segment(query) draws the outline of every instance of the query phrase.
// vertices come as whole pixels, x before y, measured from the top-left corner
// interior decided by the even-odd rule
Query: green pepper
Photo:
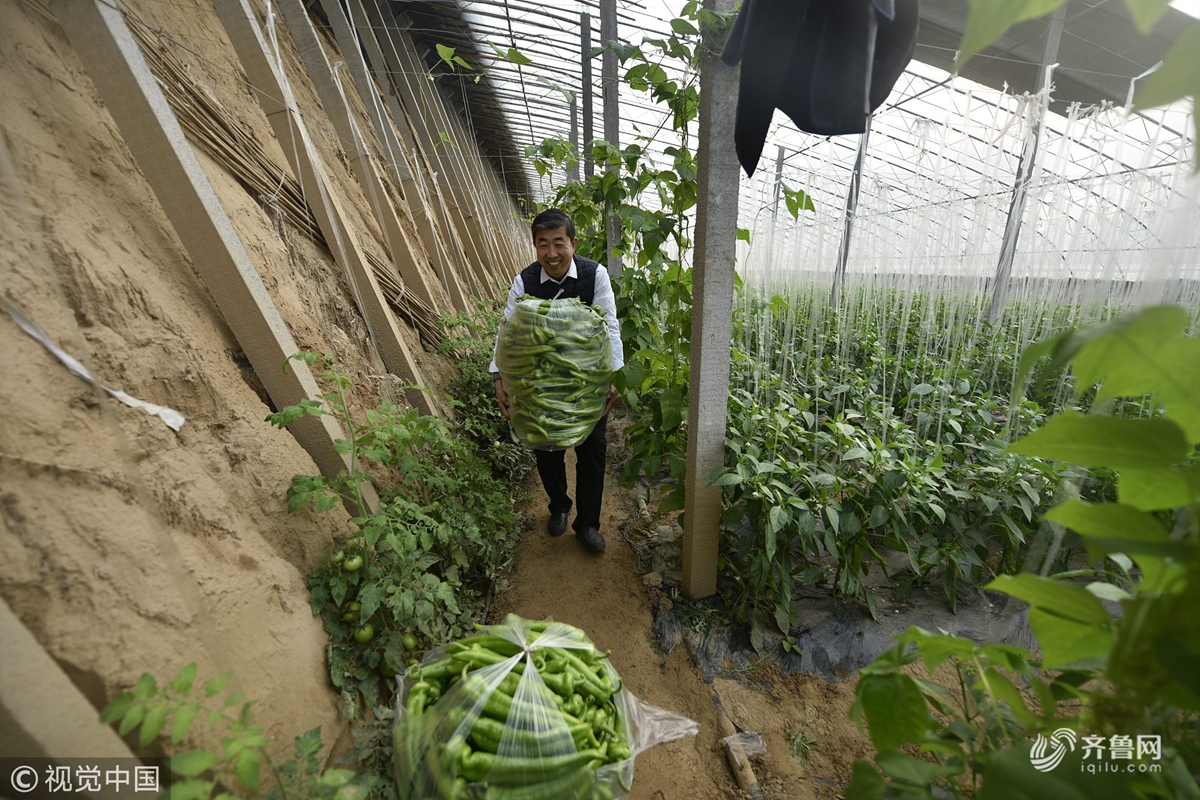
[[[484,752],[473,752],[461,751],[458,756],[459,774],[472,781],[486,780],[501,783],[521,780],[531,783],[539,779],[547,780],[575,771],[598,758],[603,758],[603,754],[598,749],[589,749],[566,754],[546,757],[507,757]]]

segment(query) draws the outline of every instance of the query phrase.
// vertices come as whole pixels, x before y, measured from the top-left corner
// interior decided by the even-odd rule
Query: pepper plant
[[[1117,473],[1117,500],[1100,502],[1071,498],[1042,515],[1059,533],[1068,528],[1081,538],[1092,561],[1123,577],[1080,585],[1071,574],[1024,574],[998,577],[987,586],[1030,604],[1029,623],[1042,651],[1039,660],[1023,649],[1002,645],[978,646],[969,640],[912,629],[861,674],[853,715],[866,724],[878,752],[874,763],[857,761],[848,797],[861,800],[888,797],[1144,797],[1195,798],[1200,790],[1188,766],[1200,763],[1200,515],[1200,337],[1183,335],[1192,323],[1191,314],[1179,307],[1151,307],[1096,329],[1066,332],[1026,350],[1017,375],[1020,380],[1041,357],[1072,365],[1076,393],[1095,392],[1091,414],[1065,410],[1008,448],[1013,452]],[[1092,744],[1144,737],[1162,743],[1161,751],[1138,752],[1118,775],[1088,769],[1084,749],[1073,745],[1087,735]],[[1155,417],[1127,418],[1102,412],[1114,399],[1148,397],[1162,410]],[[1027,737],[1049,733],[1066,757],[1055,767],[1039,760],[1047,745],[1034,752]],[[932,678],[942,663],[952,664],[959,686],[947,688]],[[901,668],[920,657],[931,678],[919,679]],[[1038,700],[1034,710],[1019,689],[1025,685]],[[921,760],[896,748],[914,746],[926,756]]]

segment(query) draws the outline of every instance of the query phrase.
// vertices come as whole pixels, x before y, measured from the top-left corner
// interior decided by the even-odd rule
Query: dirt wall
[[[199,661],[202,675],[232,669],[248,697],[259,699],[254,717],[281,746],[318,724],[330,740],[342,729],[325,671],[325,634],[309,610],[305,576],[350,524],[343,512],[286,514],[284,494],[293,474],[318,471],[291,435],[267,425],[268,399],[60,28],[21,3],[0,0],[0,160],[9,156],[15,181],[0,175],[0,290],[21,312],[110,386],[181,412],[188,421],[177,434],[155,417],[98,395],[0,312],[0,419],[0,595],[97,709],[148,670],[164,680],[188,662]],[[323,249],[275,217],[222,166],[198,149],[201,162],[300,347],[333,353],[359,380],[354,407],[372,405],[391,389],[343,277]],[[143,1],[126,7],[146,24],[167,33],[196,78],[272,152],[280,153],[214,11],[202,3]],[[386,258],[377,227],[327,122],[315,128],[318,146],[356,224],[363,248]],[[431,383],[446,374],[446,364],[423,350],[414,331],[399,326]],[[292,75],[302,113],[312,121],[323,117],[312,88],[298,72]]]

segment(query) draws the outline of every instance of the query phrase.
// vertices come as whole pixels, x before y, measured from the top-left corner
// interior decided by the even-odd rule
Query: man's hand
[[[494,381],[496,395],[500,411],[503,417],[509,420],[510,416],[508,405],[507,395],[504,388],[502,379],[498,375]]]
[[[607,402],[604,411],[604,415],[607,415],[615,403],[618,395],[614,385],[610,383],[610,386],[607,395]]]

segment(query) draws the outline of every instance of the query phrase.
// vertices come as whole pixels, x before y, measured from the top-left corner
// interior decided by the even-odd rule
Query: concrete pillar
[[[408,157],[412,150],[400,141],[397,131],[403,131],[406,121],[395,107],[390,107],[394,120],[390,119],[379,92],[372,81],[370,69],[363,55],[360,40],[338,0],[320,0],[346,64],[341,74],[349,74],[368,111],[385,155],[389,162],[388,166],[412,213],[418,230],[439,275],[461,267],[461,254],[456,254],[447,232],[437,214],[434,202],[419,181],[422,177],[414,173]]]
[[[594,164],[591,157],[590,144],[593,138],[593,99],[594,95],[592,69],[591,15],[585,11],[580,13],[581,45],[581,68],[582,124],[584,171],[585,178],[591,178],[594,173]]]
[[[286,372],[281,369],[286,359],[300,350],[276,307],[169,106],[119,10],[102,0],[56,0],[52,9],[100,95],[226,321],[276,405],[280,408],[319,396],[321,392],[306,363],[293,361]],[[346,437],[332,417],[306,417],[289,428],[325,476],[332,478],[355,467],[335,446],[335,441]],[[360,485],[367,511],[378,512],[379,498],[369,483]]]
[[[344,146],[349,148],[348,159],[371,204],[398,272],[408,289],[437,313],[443,312],[449,304],[459,311],[469,307],[469,300],[459,284],[454,268],[447,271],[444,263],[432,263],[427,254],[416,248],[400,224],[399,213],[410,214],[406,203],[398,213],[379,169],[349,108],[337,77],[330,65],[310,17],[301,0],[278,0],[288,29],[319,95],[324,108]],[[418,266],[422,262],[429,263],[436,273],[440,272],[441,286],[430,285]]]
[[[113,728],[100,722],[98,712],[1,598],[0,601],[0,707],[0,752],[6,758],[113,758],[128,759],[130,764],[136,763],[135,756]],[[11,788],[5,785],[1,790],[7,796]],[[101,796],[81,792],[80,797]],[[27,797],[36,795],[12,795],[16,797]]]
[[[611,49],[618,41],[618,32],[616,0],[600,0],[601,26],[601,37],[605,46],[610,48],[604,52],[602,59],[602,73],[604,116],[604,139],[615,148],[620,146],[620,125],[618,65],[615,51]],[[622,270],[621,255],[617,252],[622,240],[621,218],[616,211],[606,202],[606,218],[607,268],[615,283],[619,281]]]
[[[453,146],[442,137],[450,135],[449,125],[423,75],[425,69],[407,32],[401,31],[395,18],[388,12],[386,16],[375,0],[346,0],[365,42],[374,43],[378,50],[369,50],[380,84],[398,93],[395,99],[407,109],[416,143],[423,151],[430,170],[431,184],[438,193],[448,226],[456,230],[463,254],[475,272],[483,295],[495,294],[495,278],[489,274],[489,261],[477,243],[480,226],[462,189],[462,181],[456,160],[448,150]]]
[[[722,495],[721,487],[707,487],[707,478],[714,468],[723,465],[729,381],[740,170],[734,146],[734,125],[738,92],[737,71],[719,60],[721,42],[706,42],[707,51],[701,60],[696,243],[694,255],[690,382],[688,405],[688,441],[685,486],[685,530],[683,550],[683,589],[694,598],[703,598],[715,593]],[[704,8],[719,13],[732,11],[735,0],[705,0]]]
[[[397,321],[359,244],[358,233],[349,222],[296,104],[290,87],[266,41],[247,0],[215,0],[214,4],[251,84],[259,89],[255,94],[295,175],[302,185],[311,210],[336,262],[347,278],[374,345],[387,369],[411,386],[405,393],[412,406],[427,414],[440,414],[436,402],[423,387],[426,382],[404,340]]]
[[[1055,64],[1063,30],[1067,7],[1065,3],[1056,9],[1051,19],[1039,72],[1039,83],[1042,93],[1040,107],[1029,139],[1020,159],[997,268],[994,278],[988,312],[988,321],[994,323],[1002,314],[1008,282],[1010,277],[1024,214],[1029,186],[1039,153],[1045,118],[1049,104],[1052,71]]]
[[[569,181],[578,181],[580,173],[579,166],[580,153],[579,128],[579,116],[578,101],[576,97],[570,98],[570,139],[571,149],[575,162],[569,166],[567,177]]]

